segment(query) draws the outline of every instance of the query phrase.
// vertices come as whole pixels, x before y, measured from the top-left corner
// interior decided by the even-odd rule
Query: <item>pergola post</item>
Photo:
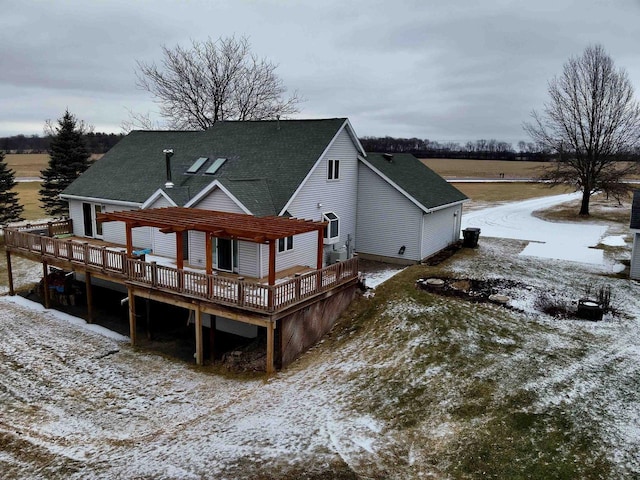
[[[133,253],[132,232],[132,228],[130,224],[126,222],[125,226],[126,234],[126,241],[127,257],[131,258]]]
[[[276,275],[276,245],[275,240],[271,239],[269,242],[269,266],[268,285],[275,285]]]
[[[11,254],[9,250],[6,251],[7,270],[8,278],[9,293],[10,297],[15,295],[13,279],[12,270],[11,258]]]
[[[206,265],[206,274],[213,274],[213,235],[209,232],[205,232],[205,243]]]
[[[87,321],[90,325],[93,321],[93,313],[92,290],[92,286],[91,273],[87,271],[85,273],[86,296],[87,300]]]
[[[318,233],[317,254],[317,269],[319,270],[323,268],[324,252],[324,229],[318,229]]]
[[[184,232],[180,231],[175,232],[176,238],[176,260],[177,268],[181,271],[184,267],[183,244],[183,233]]]

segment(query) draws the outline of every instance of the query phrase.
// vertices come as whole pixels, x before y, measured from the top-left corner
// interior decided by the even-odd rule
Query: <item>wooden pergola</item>
[[[152,209],[122,211],[98,214],[97,220],[101,222],[120,221],[125,223],[127,256],[133,256],[132,229],[138,227],[154,227],[167,234],[176,233],[176,262],[178,270],[184,268],[183,244],[183,232],[188,231],[196,231],[205,233],[206,273],[210,275],[213,271],[213,238],[223,238],[269,245],[269,265],[268,284],[274,286],[276,278],[276,242],[281,239],[300,234],[317,231],[317,270],[323,267],[323,247],[325,222],[273,216],[265,217],[256,217],[251,215],[180,207],[168,207]]]

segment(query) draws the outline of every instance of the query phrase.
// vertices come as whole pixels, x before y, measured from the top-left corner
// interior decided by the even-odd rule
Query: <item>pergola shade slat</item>
[[[180,207],[168,207],[164,208],[111,212],[98,214],[97,220],[101,222],[122,221],[130,228],[146,226],[159,228],[162,233],[182,232],[188,230],[204,232],[217,237],[251,241],[257,243],[266,243],[270,241],[304,233],[322,230],[327,224],[326,222],[280,217],[256,217],[251,215]]]

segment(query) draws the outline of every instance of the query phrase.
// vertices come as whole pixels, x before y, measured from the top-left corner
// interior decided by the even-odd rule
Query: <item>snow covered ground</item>
[[[532,242],[520,253],[524,255],[596,264],[602,264],[604,259],[602,250],[593,249],[607,231],[607,226],[598,225],[548,222],[532,216],[532,212],[580,198],[580,192],[532,199],[469,212],[463,215],[462,228],[477,227],[481,229],[481,235],[492,237],[526,240]]]
[[[589,478],[591,458],[606,458],[611,464],[609,478],[639,478],[640,461],[640,284],[625,279],[606,276],[615,260],[603,252],[604,264],[595,264],[582,250],[601,241],[607,227],[585,230],[532,218],[530,212],[551,204],[538,200],[467,214],[463,225],[482,227],[480,247],[453,257],[436,271],[462,277],[498,277],[525,282],[530,287],[513,291],[513,304],[523,312],[428,297],[411,288],[389,300],[378,282],[375,298],[359,300],[370,318],[347,320],[296,363],[271,378],[225,376],[129,347],[124,337],[95,329],[80,320],[15,299],[0,298],[0,471],[3,478],[109,478],[197,479],[202,478],[349,478],[477,478],[481,470],[456,470],[466,455],[476,458],[477,438],[489,437],[492,455],[516,441],[508,434],[491,435],[492,421],[502,433],[505,404],[516,405],[515,413],[543,421],[540,431],[554,432],[556,415],[568,426],[563,441],[551,454],[544,451],[537,437],[525,437],[523,450],[534,456],[532,462],[567,463]],[[580,297],[586,284],[603,282],[611,286],[620,317],[607,317],[604,322],[558,321],[537,311],[534,292],[543,291],[569,300]],[[485,237],[518,238],[540,243],[551,256],[556,247],[579,251],[570,261],[521,254],[523,242]],[[586,431],[594,440],[593,451],[577,457],[571,443]],[[491,385],[485,404],[474,405],[482,393],[471,386]],[[619,235],[608,235],[603,242],[621,249]],[[532,463],[507,459],[512,468],[531,468]],[[22,274],[21,281],[37,276],[40,266],[35,264],[31,274]],[[533,399],[525,406],[514,402],[525,394]],[[377,280],[398,272],[387,268]],[[419,266],[416,271],[432,272],[431,267]],[[552,473],[538,478],[559,478]]]

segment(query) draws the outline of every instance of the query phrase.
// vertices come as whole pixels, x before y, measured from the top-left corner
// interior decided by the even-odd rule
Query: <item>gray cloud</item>
[[[541,107],[545,100],[547,80],[561,72],[563,62],[591,43],[603,43],[618,65],[625,67],[636,87],[640,89],[640,30],[636,27],[640,5],[634,0],[612,3],[595,0],[542,0],[535,2],[491,1],[374,1],[294,3],[275,0],[263,2],[191,1],[88,2],[73,0],[62,2],[26,1],[5,6],[0,22],[0,135],[40,133],[45,119],[60,117],[65,108],[100,129],[117,131],[127,115],[126,107],[140,112],[156,109],[148,95],[136,88],[135,60],[160,61],[160,45],[188,45],[191,39],[245,34],[250,37],[254,52],[281,64],[278,71],[287,85],[307,98],[300,117],[349,116],[359,135],[397,135],[456,141],[492,138],[514,142],[526,138],[521,127],[532,109]]]

